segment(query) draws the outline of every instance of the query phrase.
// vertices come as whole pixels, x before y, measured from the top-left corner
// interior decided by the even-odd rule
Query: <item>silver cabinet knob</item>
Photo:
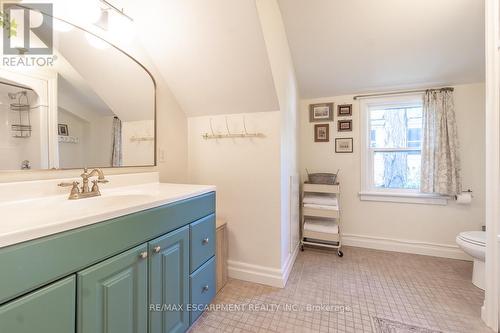
[[[202,292],[207,292],[209,290],[209,286],[207,285],[206,285],[202,288]]]
[[[161,251],[161,247],[159,246],[157,246],[153,248],[154,253],[159,253]]]
[[[202,240],[202,244],[205,245],[207,245],[209,242],[209,238],[207,238],[209,237],[205,238]]]
[[[146,259],[148,256],[148,252],[141,252],[139,255],[140,258],[142,259]]]

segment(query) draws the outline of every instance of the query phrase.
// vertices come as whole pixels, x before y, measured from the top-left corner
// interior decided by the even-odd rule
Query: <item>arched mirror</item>
[[[155,165],[155,83],[153,77],[141,63],[116,46],[77,26],[32,8],[27,9],[24,5],[11,10],[12,17],[29,9],[31,19],[36,21],[36,15],[41,15],[45,18],[53,18],[53,29],[35,35],[35,40],[42,46],[51,45],[51,55],[34,55],[15,45],[16,41],[13,36],[8,46],[18,50],[18,54],[6,55],[4,42],[4,58],[0,73],[0,135],[1,141],[0,170],[65,169],[88,167],[122,167]]]

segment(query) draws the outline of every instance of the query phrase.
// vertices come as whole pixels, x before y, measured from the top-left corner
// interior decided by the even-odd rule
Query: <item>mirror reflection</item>
[[[5,170],[63,168],[142,166],[155,165],[155,83],[144,67],[119,49],[83,30],[66,24],[61,31],[54,29],[53,66],[31,66],[1,67],[0,72],[0,136],[1,140],[0,169]],[[43,44],[43,36],[38,36]]]

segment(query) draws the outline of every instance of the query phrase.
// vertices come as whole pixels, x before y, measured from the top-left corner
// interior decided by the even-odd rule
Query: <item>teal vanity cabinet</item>
[[[80,272],[77,275],[78,317],[77,315],[78,333],[124,333],[147,332],[148,304],[148,278],[147,245],[141,245]]]
[[[56,282],[6,304],[0,306],[0,332],[11,333],[31,333],[35,332],[60,333],[75,333],[75,279],[74,275],[57,282]]]
[[[215,192],[210,192],[202,195],[46,237],[14,245],[0,249],[0,332],[17,333],[152,333],[185,332],[204,310],[203,305],[209,304],[215,295]],[[193,310],[190,303],[196,303],[197,307]]]

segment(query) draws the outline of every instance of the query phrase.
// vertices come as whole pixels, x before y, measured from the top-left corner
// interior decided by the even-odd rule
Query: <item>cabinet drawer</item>
[[[70,333],[75,331],[75,293],[76,288],[75,277],[72,276],[63,280],[59,281],[4,305],[0,306],[0,332],[19,333]]]
[[[215,287],[216,289],[215,280],[216,279],[215,272],[215,258],[213,257],[190,276],[190,284],[191,306],[193,307],[191,310],[191,324],[203,313],[203,306],[211,303],[215,295]]]
[[[213,214],[190,224],[190,272],[193,272],[201,265],[214,255],[215,251],[215,215]]]

